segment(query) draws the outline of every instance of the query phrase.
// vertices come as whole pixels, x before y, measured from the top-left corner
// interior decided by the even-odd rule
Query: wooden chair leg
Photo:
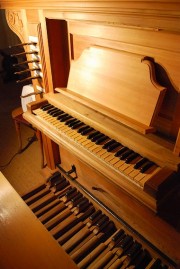
[[[44,160],[44,153],[43,144],[41,132],[38,130],[36,131],[36,135],[40,144],[41,156],[41,168],[44,168],[45,167]]]
[[[19,152],[21,152],[22,148],[22,140],[20,128],[20,123],[18,121],[14,120],[16,132],[18,137],[19,147],[18,153]]]

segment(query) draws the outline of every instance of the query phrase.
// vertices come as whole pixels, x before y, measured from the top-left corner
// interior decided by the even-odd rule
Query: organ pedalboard
[[[161,253],[151,244],[144,238],[139,235],[119,217],[112,214],[111,218],[106,212],[111,212],[106,206],[102,204],[98,207],[99,201],[93,197],[89,200],[85,194],[87,190],[77,182],[70,174],[77,172],[74,166],[72,170],[65,172],[59,165],[59,171],[56,171],[53,175],[48,178],[47,183],[42,185],[23,196],[22,198],[39,220],[59,244],[68,254],[76,264],[78,268],[89,268],[94,269],[107,268],[111,269],[120,268],[126,268],[131,269],[135,268],[144,269],[166,269],[174,268],[170,260]],[[112,219],[118,219],[118,225],[116,225]],[[82,193],[77,189],[82,188]]]

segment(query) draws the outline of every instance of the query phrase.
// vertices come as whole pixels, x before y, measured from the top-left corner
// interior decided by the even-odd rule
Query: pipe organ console
[[[25,53],[29,68],[18,73],[30,72],[35,92],[41,91],[42,95],[36,95],[36,101],[27,105],[27,110],[23,115],[40,133],[39,138],[42,142],[47,165],[44,169],[45,183],[23,193],[22,198],[17,201],[33,224],[33,241],[29,234],[24,242],[25,248],[34,241],[34,247],[29,256],[37,252],[40,258],[37,262],[37,268],[40,268],[44,262],[41,255],[45,256],[46,268],[105,268],[150,269],[180,268],[179,201],[180,151],[180,117],[179,70],[180,66],[179,41],[179,2],[151,1],[85,1],[78,2],[68,1],[52,1],[50,6],[47,1],[3,1],[1,5],[6,11],[7,22],[11,28],[20,38],[25,48]],[[46,241],[41,254],[37,237]],[[36,268],[30,261],[29,267],[22,258],[22,268]],[[13,246],[7,244],[8,254],[12,257]],[[9,263],[2,258],[2,268],[9,268]],[[11,268],[20,268],[20,255],[15,258],[18,266]],[[35,51],[31,51],[30,45],[37,47]],[[48,242],[49,239],[51,251],[49,253]]]

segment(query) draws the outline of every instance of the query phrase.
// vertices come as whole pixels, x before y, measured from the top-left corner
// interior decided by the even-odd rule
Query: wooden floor
[[[21,105],[20,97],[23,85],[16,84],[15,80],[7,83],[3,83],[2,77],[0,79],[0,170],[4,175],[19,194],[21,195],[25,193],[30,189],[44,181],[41,172],[41,153],[38,141],[33,142],[22,154],[18,154],[18,145],[19,147],[17,136],[15,129],[14,123],[11,116],[12,110],[16,108]],[[23,147],[26,146],[30,138],[34,135],[34,131],[26,126],[22,125],[21,128]]]

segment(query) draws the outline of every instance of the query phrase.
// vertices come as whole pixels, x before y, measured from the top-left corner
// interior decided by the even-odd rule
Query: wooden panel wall
[[[117,1],[106,1],[98,0],[95,2],[91,0],[87,1],[72,1],[68,0],[62,1],[56,1],[38,0],[23,1],[2,0],[0,7],[6,9],[7,19],[10,26],[18,35],[21,39],[27,39],[28,35],[37,35],[37,25],[41,22],[42,30],[42,36],[44,47],[44,60],[47,72],[45,87],[45,91],[53,91],[55,86],[60,84],[56,72],[56,65],[54,60],[52,61],[51,49],[48,44],[47,27],[47,23],[48,19],[66,20],[68,24],[71,41],[76,42],[81,42],[81,46],[77,45],[78,48],[86,46],[87,43],[106,46],[120,49],[120,50],[152,57],[156,63],[157,79],[163,86],[168,88],[168,92],[162,105],[160,113],[156,121],[156,126],[160,126],[160,131],[171,137],[176,137],[179,129],[180,121],[180,101],[179,92],[180,78],[179,74],[180,66],[180,2],[163,0],[155,1],[151,0],[141,1],[133,0]],[[72,56],[76,58],[81,51],[76,50]],[[52,28],[52,33],[55,37],[58,31]],[[65,53],[67,54],[67,48]]]

